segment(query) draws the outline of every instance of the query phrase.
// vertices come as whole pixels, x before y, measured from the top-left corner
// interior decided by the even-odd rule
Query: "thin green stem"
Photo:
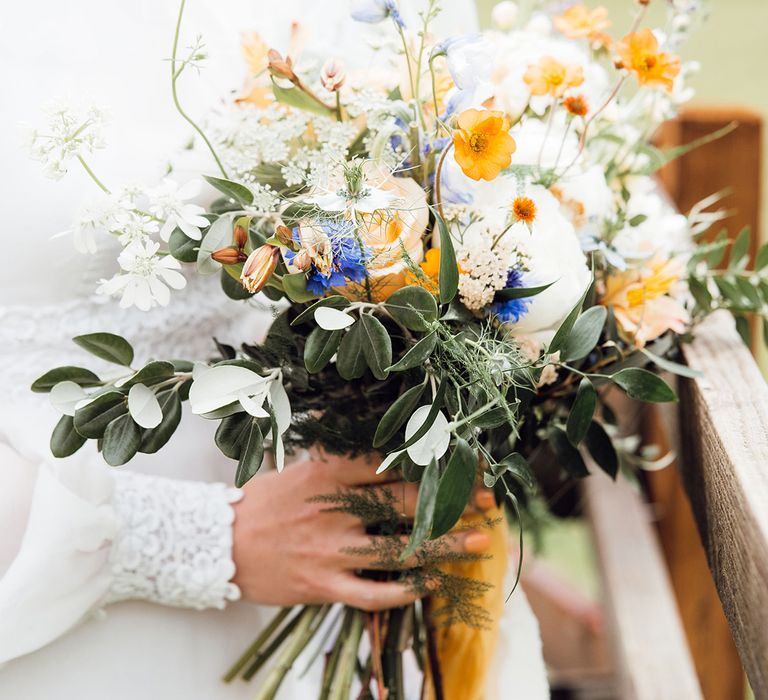
[[[77,155],[77,159],[86,172],[91,178],[94,182],[103,192],[107,194],[111,194],[111,192],[95,174],[94,172],[80,155]]]
[[[177,90],[177,81],[187,64],[185,61],[177,72],[176,68],[178,44],[181,24],[183,16],[186,0],[181,0],[174,35],[171,59],[171,77],[172,95],[174,104],[181,117],[196,131],[208,148],[224,178],[228,179],[228,175],[213,146],[201,128],[185,111],[182,107],[179,100]]]

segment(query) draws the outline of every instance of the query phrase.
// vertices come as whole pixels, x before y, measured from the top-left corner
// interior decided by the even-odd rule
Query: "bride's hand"
[[[378,582],[356,576],[355,570],[381,568],[375,561],[375,554],[357,554],[350,551],[369,547],[372,542],[359,519],[345,513],[327,512],[328,504],[310,501],[312,497],[373,484],[375,488],[391,488],[403,513],[411,519],[414,514],[419,485],[403,482],[388,482],[389,474],[374,475],[377,463],[361,458],[352,460],[341,457],[327,456],[292,465],[279,474],[273,471],[257,475],[245,486],[243,499],[235,505],[233,556],[237,569],[234,579],[246,599],[262,604],[279,605],[338,602],[369,611],[407,605],[419,597],[402,582]],[[444,536],[451,551],[478,553],[485,551],[491,542],[486,532],[470,530]],[[473,496],[474,507],[486,510],[494,506],[491,491],[480,489]],[[404,562],[405,567],[415,565],[412,559]]]

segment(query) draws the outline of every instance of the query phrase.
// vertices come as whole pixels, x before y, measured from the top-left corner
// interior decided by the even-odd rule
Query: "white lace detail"
[[[240,599],[240,589],[230,581],[235,572],[235,566],[231,556],[234,513],[231,503],[238,501],[242,495],[238,489],[228,488],[224,484],[177,480],[119,471],[115,476],[113,503],[119,525],[118,534],[113,544],[110,561],[114,579],[104,604],[129,599],[142,599],[161,604],[199,609],[224,607],[226,602]]]

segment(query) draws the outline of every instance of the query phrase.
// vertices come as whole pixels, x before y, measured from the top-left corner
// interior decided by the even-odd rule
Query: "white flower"
[[[148,241],[151,237],[159,231],[159,226],[158,222],[148,216],[132,210],[117,218],[113,231],[118,235],[120,243],[125,246],[135,241],[144,242]]]
[[[73,242],[74,246],[80,253],[97,253],[96,233],[101,232],[105,233],[113,230],[126,214],[125,202],[116,195],[103,195],[101,198],[94,200],[80,210],[74,220],[72,227]]]
[[[46,174],[51,178],[60,179],[67,171],[68,162],[92,154],[95,149],[104,148],[103,127],[107,119],[106,111],[95,106],[79,109],[61,101],[47,106],[44,111],[49,121],[43,130],[29,129],[26,136],[27,145],[31,156],[42,163]]]
[[[200,183],[192,180],[180,188],[176,182],[166,178],[160,185],[149,192],[150,202],[150,212],[164,223],[160,231],[160,236],[164,241],[168,241],[173,230],[178,227],[191,239],[198,240],[202,238],[201,228],[206,228],[210,224],[203,215],[205,211],[203,207],[187,202],[199,194],[200,188]]]
[[[103,280],[97,292],[109,295],[121,294],[120,306],[125,309],[134,305],[143,310],[147,310],[158,304],[165,307],[170,301],[170,292],[168,288],[181,289],[186,285],[186,280],[179,271],[181,264],[170,255],[158,256],[159,244],[149,241],[145,243],[134,241],[123,250],[118,258],[118,262],[123,271],[108,280]]]
[[[491,13],[491,21],[495,27],[503,31],[509,31],[516,23],[519,12],[518,5],[510,0],[504,0],[494,6]]]

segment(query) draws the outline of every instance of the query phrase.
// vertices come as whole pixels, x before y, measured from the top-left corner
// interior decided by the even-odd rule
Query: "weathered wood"
[[[720,311],[698,329],[695,341],[684,349],[688,364],[704,372],[703,378],[680,381],[682,449],[681,471],[713,577],[745,669],[757,698],[768,698],[768,387],[746,348],[742,343],[729,316]]]
[[[647,509],[636,489],[621,477],[615,484],[592,463],[589,468],[593,473],[583,484],[588,514],[593,530],[603,583],[604,597],[620,687],[620,697],[630,700],[696,700],[702,696],[669,579]]]

